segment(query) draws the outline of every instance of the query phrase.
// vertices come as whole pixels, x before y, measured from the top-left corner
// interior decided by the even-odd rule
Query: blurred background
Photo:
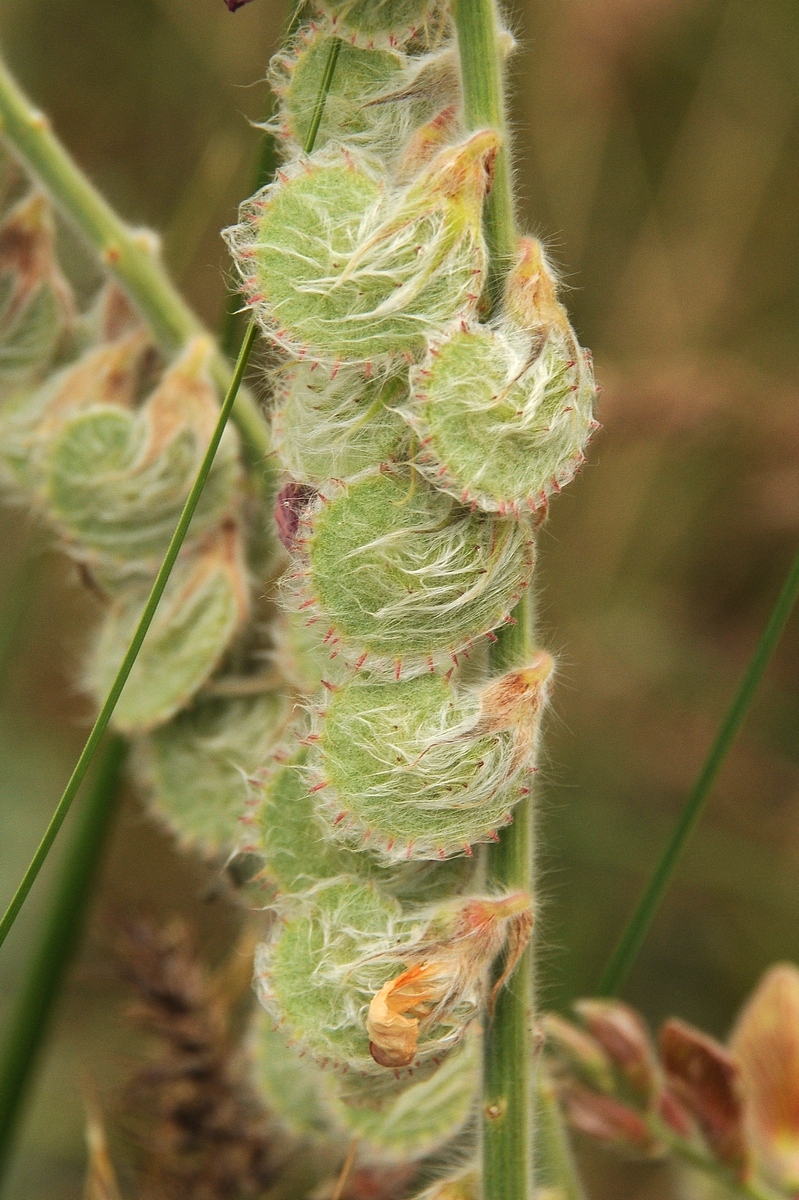
[[[509,16],[520,43],[512,68],[516,171],[524,224],[544,240],[563,277],[577,333],[595,352],[603,424],[582,474],[555,504],[541,538],[538,588],[541,641],[560,656],[559,684],[548,730],[540,822],[541,889],[540,986],[543,1005],[558,1008],[591,991],[696,775],[799,542],[799,7],[791,0],[518,0]],[[217,326],[224,306],[226,259],[219,233],[251,190],[262,136],[249,123],[268,108],[264,72],[287,14],[277,0],[257,0],[232,16],[218,0],[1,0],[0,43],[19,79],[87,171],[126,217],[161,232],[167,264],[204,321]],[[624,994],[654,1024],[675,1013],[723,1037],[740,1003],[769,962],[799,958],[799,621],[794,616]],[[139,1052],[122,1015],[126,1000],[106,947],[117,913],[183,914],[210,963],[229,945],[240,919],[202,866],[179,856],[128,795],[118,816],[84,947],[53,1027],[28,1113],[9,1198],[67,1200],[82,1194],[82,1078],[112,1092]],[[0,523],[0,904],[8,899],[67,778],[92,715],[76,690],[76,666],[95,603],[22,512],[5,506]],[[592,1198],[656,1198],[677,1194],[659,1166],[624,1168],[591,1154]],[[0,959],[0,1006],[8,1003],[46,895],[49,867]]]

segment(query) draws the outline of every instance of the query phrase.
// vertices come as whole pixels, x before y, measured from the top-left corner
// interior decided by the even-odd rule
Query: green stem
[[[536,1085],[538,1124],[537,1137],[536,1174],[541,1176],[539,1187],[543,1184],[553,1189],[564,1200],[587,1200],[577,1169],[568,1135],[553,1086],[540,1061],[536,1068]]]
[[[137,231],[127,226],[82,173],[51,130],[47,117],[30,104],[3,63],[0,59],[0,130],[61,210],[72,220],[142,313],[159,344],[168,355],[178,350],[192,337],[208,333],[174,287],[161,263],[154,237],[147,231]],[[253,399],[244,392],[237,397],[234,418],[244,442],[251,467],[263,474],[271,471],[265,460],[270,448],[269,430]],[[231,366],[220,352],[215,353],[211,368],[220,392],[225,392],[231,380]]]
[[[502,136],[502,144],[495,163],[493,184],[484,207],[484,228],[489,255],[489,265],[486,293],[489,311],[499,304],[505,275],[516,253],[516,238],[509,138],[505,119],[503,55],[498,36],[500,24],[494,0],[453,0],[453,12],[457,33],[465,121],[468,129],[494,127]]]
[[[65,974],[78,943],[85,913],[113,814],[126,748],[124,740],[116,735],[106,742],[89,792],[79,812],[76,826],[50,897],[43,925],[38,931],[26,972],[4,1030],[0,1051],[0,1181],[10,1162],[12,1142],[26,1092]]]
[[[33,858],[0,923],[0,947],[5,940],[45,860],[97,749],[147,633],[190,524],[234,403],[256,334],[255,326],[250,326],[240,353],[229,388],[220,412],[216,427],[147,601],[135,633],[107,697],[96,720],[70,779]]]
[[[759,684],[787,622],[799,594],[799,555],[797,555],[731,704],[723,720],[695,785],[691,792],[647,887],[619,941],[604,972],[599,985],[599,995],[615,995],[622,987],[651,926],[685,846],[701,815],[714,783],[729,751],[741,727]]]
[[[531,1200],[533,1193],[533,1137],[534,1115],[533,1080],[533,1028],[534,1004],[533,951],[532,943],[521,959],[511,980],[499,994],[493,1016],[486,1019],[484,1034],[483,1084],[483,1200]],[[515,255],[516,237],[508,139],[504,113],[503,60],[498,34],[500,25],[494,0],[453,0],[453,15],[457,32],[465,122],[469,129],[494,127],[503,137],[496,163],[493,184],[484,211],[484,230],[489,253],[486,305],[489,314],[500,302],[504,276]],[[493,890],[522,890],[534,895],[534,813],[532,797],[517,805],[514,822],[487,853],[488,886]],[[528,661],[532,645],[532,624],[529,598],[519,604],[514,614],[517,623],[502,630],[492,655],[492,667],[501,671]]]

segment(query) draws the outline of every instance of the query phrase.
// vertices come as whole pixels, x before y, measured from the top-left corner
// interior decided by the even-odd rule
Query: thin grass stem
[[[114,735],[104,743],[90,788],[78,812],[76,825],[50,896],[46,916],[35,936],[36,941],[0,1043],[0,1182],[10,1163],[14,1135],[20,1119],[23,1104],[65,975],[78,943],[85,914],[113,815],[126,751],[125,739]]]
[[[695,785],[689,796],[653,874],[604,971],[598,989],[599,995],[608,996],[617,994],[623,986],[646,937],[672,879],[681,855],[702,813],[716,779],[742,725],[760,682],[799,595],[799,557],[798,553],[780,593],[730,706],[723,719]]]

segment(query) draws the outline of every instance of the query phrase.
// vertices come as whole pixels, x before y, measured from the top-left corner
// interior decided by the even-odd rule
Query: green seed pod
[[[430,1076],[405,1085],[395,1094],[390,1094],[376,1103],[357,1104],[333,1093],[328,1106],[343,1127],[364,1141],[365,1154],[391,1159],[415,1159],[431,1154],[458,1135],[473,1114],[478,1091],[480,1038],[477,1029],[470,1029],[461,1046],[455,1048]],[[330,1091],[329,1076],[323,1075]]]
[[[217,396],[207,369],[212,346],[203,337],[192,342],[180,359],[169,368],[159,385],[139,411],[133,412],[115,405],[94,405],[66,419],[51,445],[47,461],[43,500],[48,515],[78,558],[116,560],[154,568],[166,550],[212,434],[218,414]],[[190,528],[190,537],[201,537],[229,515],[235,506],[240,475],[235,434],[230,428],[224,436]]]
[[[419,439],[418,467],[427,478],[463,502],[503,514],[544,508],[550,495],[568,483],[584,460],[584,449],[595,425],[592,412],[596,393],[589,355],[580,349],[555,294],[555,286],[536,241],[526,240],[519,265],[509,279],[505,304],[515,321],[501,320],[495,328],[479,326],[457,330],[430,346],[426,362],[411,372],[412,401],[403,412]]]
[[[248,614],[248,592],[245,567],[241,559],[238,530],[225,527],[196,553],[183,556],[177,563],[115,711],[114,723],[121,732],[147,732],[170,718],[187,703],[215,669],[231,641]],[[101,626],[85,670],[85,686],[100,704],[105,699],[136,628],[150,588],[124,589],[114,600]]]
[[[15,485],[33,493],[38,503],[42,504],[47,457],[52,443],[68,419],[88,407],[109,405],[125,409],[133,405],[140,382],[142,364],[153,349],[148,335],[137,329],[113,342],[89,349],[75,362],[56,372],[6,415],[1,428],[0,445],[5,466]]]
[[[247,827],[246,849],[262,856],[265,863],[259,879],[283,895],[303,895],[321,881],[349,876],[378,884],[383,892],[396,898],[425,903],[462,890],[469,882],[471,867],[467,860],[460,859],[436,867],[422,862],[402,863],[390,867],[380,864],[372,854],[349,848],[330,838],[328,826],[320,812],[317,794],[310,790],[307,748],[303,748],[286,762],[276,765],[262,785],[258,804],[244,818]]]
[[[319,7],[329,15],[335,26],[341,26],[342,36],[354,36],[362,40],[387,42],[393,44],[407,40],[410,36],[419,32],[429,19],[434,5],[432,0],[325,0]]]
[[[534,560],[530,529],[524,524],[470,513],[404,468],[372,473],[339,490],[329,489],[324,498],[307,508],[300,524],[301,542],[307,554],[306,598],[296,600],[306,611],[313,607],[334,651],[340,644],[357,666],[393,668],[396,677],[436,666],[502,624],[529,583]]]
[[[255,1016],[250,1045],[255,1064],[256,1081],[269,1107],[294,1134],[325,1141],[358,1136],[361,1155],[369,1159],[385,1160],[421,1158],[433,1152],[457,1135],[473,1112],[479,1076],[479,1035],[471,1030],[461,1048],[456,1048],[433,1074],[416,1082],[404,1082],[385,1096],[355,1102],[352,1094],[358,1083],[348,1081],[348,1099],[344,1100],[329,1073],[320,1068],[308,1054],[300,1055],[274,1027],[269,1014],[261,1010]]]
[[[377,684],[354,682],[334,694],[326,710],[315,750],[316,786],[322,790],[332,831],[345,841],[368,845],[388,860],[443,857],[460,853],[479,842],[496,839],[496,830],[510,820],[513,807],[529,789],[529,773],[534,764],[539,723],[549,691],[553,660],[543,651],[527,669],[513,671],[481,687],[455,688],[439,676],[425,675],[399,683]]]
[[[310,158],[291,163],[279,181],[262,190],[241,208],[242,222],[225,233],[237,264],[246,301],[268,336],[297,357],[329,362],[366,363],[421,353],[429,333],[474,310],[480,291],[485,255],[481,226],[482,207],[498,145],[497,133],[484,129],[459,145],[442,151],[405,191],[391,192],[365,158],[331,146]]]
[[[324,367],[301,363],[289,368],[284,376],[273,419],[273,447],[282,464],[293,478],[318,484],[330,479],[348,480],[370,467],[399,457],[408,439],[408,433],[402,417],[392,410],[407,394],[407,372],[366,376],[359,370],[345,367],[335,373]]]
[[[398,905],[371,885],[336,879],[307,895],[303,906],[278,926],[274,942],[260,947],[256,955],[256,982],[261,1000],[291,1043],[324,1065],[356,1069],[364,1075],[393,1082],[403,1068],[426,1065],[429,1073],[443,1054],[459,1043],[481,1007],[487,991],[489,967],[499,952],[506,951],[505,967],[492,996],[509,975],[528,940],[532,920],[529,897],[521,893],[495,898],[472,897],[444,903],[412,916],[403,916]]]
[[[411,105],[396,101],[373,105],[368,102],[386,93],[395,93],[407,83],[411,71],[409,58],[393,50],[356,47],[348,42],[340,40],[335,72],[325,99],[324,109],[314,143],[315,149],[320,150],[331,141],[342,142],[387,160],[408,134],[414,113]],[[299,154],[307,139],[334,37],[327,26],[302,28],[289,47],[271,60],[268,79],[280,102],[279,114],[272,125],[283,140],[288,156]]]
[[[401,955],[391,951],[399,943],[398,930],[401,914],[398,904],[368,884],[359,884],[351,880],[336,880],[317,887],[302,910],[281,922],[275,942],[260,946],[256,956],[255,980],[261,1002],[279,1024],[281,1031],[291,1043],[324,1065],[353,1068],[374,1075],[381,1071],[370,1055],[365,1016],[370,1001],[393,970],[401,967]]]
[[[241,843],[241,816],[245,814],[252,789],[249,777],[253,775],[280,736],[289,716],[289,701],[278,692],[245,697],[203,697],[138,743],[134,760],[136,773],[147,797],[150,811],[172,831],[181,845],[211,858]]]
[[[249,1039],[249,1048],[254,1068],[254,1081],[267,1106],[294,1135],[320,1142],[341,1136],[342,1131],[330,1108],[331,1093],[326,1083],[327,1076],[308,1055],[301,1056],[292,1049],[279,1029],[275,1029],[273,1019],[260,1006],[254,1017]]]
[[[41,193],[32,193],[15,205],[0,224],[0,385],[17,386],[46,371],[73,321],[74,307],[70,289],[58,268],[55,256],[55,231],[49,203]]]

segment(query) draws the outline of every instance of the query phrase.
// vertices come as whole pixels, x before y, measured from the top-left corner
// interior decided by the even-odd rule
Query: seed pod
[[[51,445],[46,466],[44,501],[49,516],[78,557],[91,561],[94,557],[155,566],[166,550],[216,424],[218,409],[215,391],[207,369],[211,348],[206,339],[196,339],[164,375],[160,384],[137,413],[115,405],[93,405],[65,420]],[[225,433],[191,525],[189,536],[196,538],[216,527],[234,508],[240,476],[235,432],[231,429]]]
[[[0,382],[5,386],[18,386],[45,372],[72,322],[74,306],[69,286],[58,268],[55,256],[55,231],[49,203],[41,193],[33,192],[15,205],[0,224]]]
[[[314,142],[315,149],[320,150],[331,141],[343,142],[387,161],[407,134],[415,113],[411,104],[395,100],[373,106],[370,101],[403,89],[411,76],[411,62],[406,56],[391,49],[361,48],[335,37],[340,42],[335,71],[325,98],[324,108]],[[272,126],[284,141],[287,155],[298,155],[306,142],[334,37],[327,23],[302,28],[288,47],[271,60],[268,77],[273,90],[280,100],[279,113]]]
[[[258,996],[291,1042],[323,1065],[354,1068],[373,1075],[381,1071],[371,1057],[364,1016],[371,999],[402,960],[392,949],[398,944],[400,909],[396,902],[380,894],[374,886],[340,879],[318,887],[302,910],[284,921],[274,942],[258,947],[255,974]]]
[[[505,965],[491,992],[490,1003],[512,973],[529,940],[533,922],[530,897],[521,891],[497,897],[471,897],[442,904],[431,910],[430,920],[403,953],[406,969],[383,985],[370,1002],[367,1023],[372,1057],[379,1065],[396,1069],[410,1065],[419,1053],[420,1038],[430,1037],[430,1029],[453,1021],[472,1007],[476,1016],[485,1000],[490,966],[504,949]]]
[[[238,531],[233,527],[224,527],[197,552],[182,557],[177,563],[114,713],[114,723],[121,732],[146,732],[168,720],[185,705],[216,668],[229,643],[245,619],[249,608],[245,566],[241,560]],[[127,587],[115,599],[100,628],[85,669],[85,686],[100,704],[109,691],[138,624],[149,589]]]
[[[383,865],[370,853],[351,849],[331,839],[328,828],[319,811],[318,795],[310,790],[307,768],[308,749],[303,748],[287,762],[271,771],[262,785],[259,804],[253,810],[247,825],[246,842],[248,848],[263,856],[262,880],[284,895],[303,895],[321,881],[347,876],[379,884],[382,891],[399,899],[406,898],[420,904],[460,891],[468,882],[472,867],[466,860],[457,860],[433,870],[429,864],[417,862],[397,864],[391,867]]]
[[[405,191],[392,192],[363,157],[333,146],[289,166],[282,179],[261,191],[241,208],[242,223],[226,231],[226,238],[236,261],[247,305],[268,335],[292,354],[318,361],[358,363],[380,362],[422,352],[429,333],[474,310],[480,292],[485,256],[480,217],[498,146],[498,135],[484,129],[457,146],[442,151]]]
[[[333,1091],[330,1107],[339,1122],[349,1133],[363,1139],[366,1154],[393,1159],[416,1159],[434,1152],[458,1134],[473,1113],[478,1090],[480,1037],[477,1029],[470,1029],[461,1046],[455,1048],[432,1074],[415,1082],[405,1083],[398,1092],[374,1103],[356,1103],[343,1100]]]
[[[556,296],[555,283],[536,240],[522,241],[520,258],[506,285],[505,316],[495,327],[478,326],[452,331],[442,342],[431,344],[426,361],[411,373],[411,400],[402,413],[420,438],[419,468],[429,479],[464,502],[505,514],[546,506],[549,495],[569,482],[584,459],[583,452],[594,426],[593,409],[596,391],[589,356],[580,349]]]
[[[433,0],[323,0],[320,9],[329,15],[335,26],[341,25],[343,35],[354,35],[370,42],[376,40],[394,44],[407,39],[422,28],[429,18],[433,7]]]
[[[355,845],[366,841],[390,862],[411,858],[442,858],[496,837],[495,831],[510,820],[512,808],[528,789],[528,772],[533,766],[538,727],[549,689],[552,659],[544,653],[528,669],[511,672],[483,688],[456,689],[439,676],[425,675],[399,683],[375,684],[354,682],[331,696],[314,750],[317,778],[325,784],[323,792],[332,832]]]
[[[403,467],[369,474],[351,485],[330,493],[307,511],[301,532],[308,558],[306,590],[295,602],[315,611],[323,625],[360,666],[369,659],[369,668],[393,667],[396,677],[430,668],[468,647],[474,640],[502,624],[530,580],[533,562],[532,537],[528,525],[470,513]]]
[[[356,1102],[352,1095],[358,1084],[348,1082],[349,1099],[342,1099],[338,1085],[306,1054],[302,1056],[288,1044],[281,1031],[274,1029],[270,1016],[262,1010],[255,1017],[251,1043],[257,1081],[268,1107],[295,1133],[323,1140],[359,1137],[361,1156],[381,1160],[420,1158],[435,1151],[459,1132],[473,1109],[479,1073],[479,1037],[472,1031],[432,1075],[418,1081],[401,1081],[394,1090],[376,1100],[367,1096]]]
[[[110,343],[90,348],[75,362],[55,373],[5,417],[0,442],[5,466],[17,486],[36,492],[41,504],[48,455],[53,441],[71,416],[93,406],[112,406],[122,409],[133,406],[140,380],[142,365],[152,349],[149,336],[141,330],[136,330]]]
[[[506,947],[507,961],[501,985],[523,949],[532,919],[529,898],[521,894],[493,899],[472,897],[441,904],[421,913],[403,917],[399,906],[371,885],[335,879],[308,894],[298,912],[283,921],[272,944],[260,946],[256,956],[256,983],[261,1001],[290,1041],[324,1065],[352,1068],[394,1086],[395,1070],[426,1064],[430,1073],[438,1057],[458,1044],[479,1010],[488,986],[488,970],[495,957]]]
[[[268,754],[286,724],[289,708],[287,699],[277,692],[247,697],[227,698],[220,697],[198,698],[195,703],[137,744],[134,769],[147,797],[151,813],[164,822],[181,845],[209,857],[236,846],[241,840],[241,818],[252,790],[248,779]]]
[[[378,374],[367,378],[362,371],[346,367],[334,374],[329,369],[300,363],[288,369],[273,417],[273,447],[281,463],[293,478],[320,484],[330,479],[349,480],[368,468],[399,457],[408,438],[407,426],[393,408],[407,397],[407,373]]]

